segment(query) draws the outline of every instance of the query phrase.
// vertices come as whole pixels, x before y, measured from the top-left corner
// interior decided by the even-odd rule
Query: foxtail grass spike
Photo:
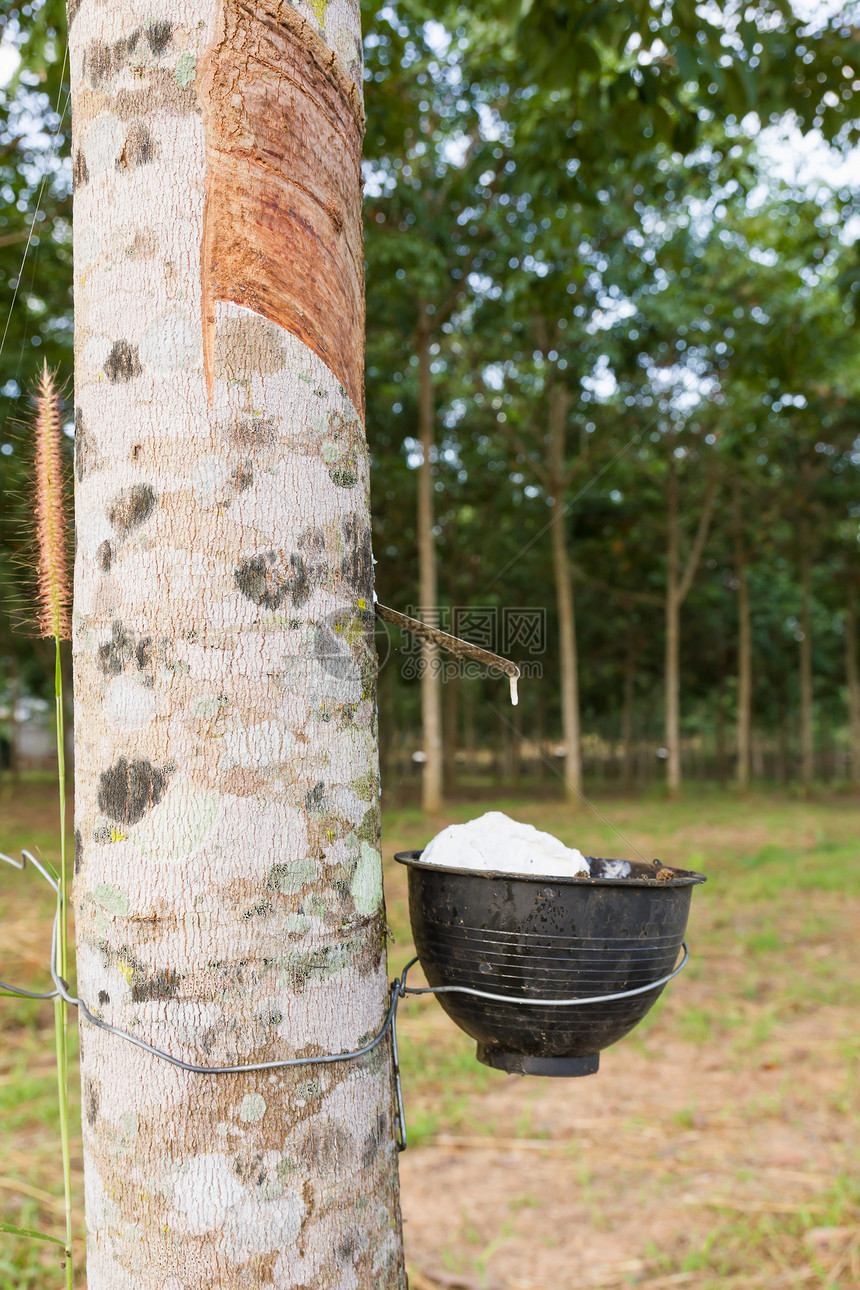
[[[35,399],[36,407],[35,421],[36,523],[39,554],[38,566],[39,582],[39,632],[46,637],[69,639],[71,634],[69,608],[70,590],[65,512],[63,492],[62,437],[59,394],[55,375],[44,363]]]

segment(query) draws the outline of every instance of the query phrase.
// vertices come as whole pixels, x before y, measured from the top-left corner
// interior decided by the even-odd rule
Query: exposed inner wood
[[[363,417],[364,288],[360,198],[360,171],[363,117],[356,88],[338,64],[334,53],[304,19],[278,0],[222,0],[218,32],[200,69],[200,91],[205,110],[207,169],[202,264],[204,355],[209,393],[213,394],[214,302],[219,299],[246,306],[295,334],[327,364]]]

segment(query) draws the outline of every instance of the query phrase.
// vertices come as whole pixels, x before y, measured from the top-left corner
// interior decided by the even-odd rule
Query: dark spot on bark
[[[152,162],[157,157],[157,147],[146,125],[140,121],[136,121],[131,125],[122,150],[116,164],[117,169],[129,169],[138,167]]]
[[[146,31],[146,38],[152,52],[156,56],[161,54],[169,44],[173,33],[173,24],[166,20],[152,22]]]
[[[135,658],[137,666],[139,670],[144,670],[151,664],[151,657],[152,637],[144,637],[138,643],[135,649]]]
[[[104,367],[105,374],[112,383],[120,383],[129,381],[141,374],[142,368],[139,358],[137,347],[131,345],[125,340],[115,341]]]
[[[70,27],[80,7],[82,0],[67,0],[66,6],[67,12],[67,23]]]
[[[111,502],[107,513],[110,524],[121,536],[125,536],[135,528],[144,523],[156,506],[156,497],[152,485],[140,484],[120,491]]]
[[[344,577],[357,596],[365,600],[369,605],[372,600],[373,582],[373,567],[370,527],[358,525],[354,519],[345,519],[342,524],[346,553],[341,563],[341,571]]]
[[[316,555],[321,555],[325,550],[325,539],[322,530],[318,528],[312,528],[304,531],[299,537],[297,541],[297,546],[304,551],[310,552]]]
[[[122,88],[115,92],[112,102],[112,111],[120,120],[127,121],[164,110],[172,115],[186,115],[201,111],[193,85],[183,88],[176,81],[174,69],[157,67],[152,70],[143,81],[140,89]]]
[[[143,369],[140,363],[138,348],[124,339],[120,339],[114,343],[104,367],[104,371],[112,383],[124,383],[140,375]]]
[[[99,666],[104,675],[119,675],[127,662],[131,659],[133,651],[133,639],[125,630],[121,622],[116,619],[112,623],[110,640],[101,644],[98,649],[97,656]]]
[[[74,831],[74,859],[73,870],[74,874],[78,874],[82,868],[83,850],[83,845],[82,836],[80,830],[76,828]]]
[[[236,1176],[246,1185],[263,1186],[267,1179],[267,1172],[262,1154],[257,1151],[252,1152],[241,1152],[236,1156],[233,1166]]]
[[[270,415],[247,413],[240,413],[226,426],[222,427],[223,436],[242,451],[253,453],[268,450],[274,447],[278,439],[278,425],[276,419]]]
[[[82,149],[78,149],[74,156],[72,169],[73,185],[73,189],[77,189],[87,184],[89,180],[89,174],[85,156]]]
[[[292,553],[289,558],[289,563],[292,580],[290,591],[295,606],[299,607],[307,601],[309,593],[309,578],[307,566],[302,556],[296,553]]]
[[[342,1126],[328,1124],[318,1128],[311,1126],[306,1142],[304,1154],[305,1158],[313,1167],[314,1172],[324,1175],[333,1172],[348,1162],[352,1152],[352,1138]]]
[[[98,1114],[99,1104],[99,1099],[97,1090],[94,1084],[91,1080],[87,1079],[84,1094],[84,1103],[86,1119],[90,1127],[94,1126]]]
[[[282,602],[286,593],[286,586],[278,580],[276,571],[273,567],[273,552],[268,554],[250,557],[244,560],[234,572],[234,578],[237,586],[242,593],[255,604],[271,609],[277,608]]]
[[[307,566],[302,556],[297,553],[291,553],[285,564],[275,551],[271,551],[243,560],[234,573],[235,582],[240,591],[256,604],[271,609],[279,608],[288,594],[296,606],[301,606],[308,599],[310,583]]]
[[[99,991],[97,996],[99,1005],[104,1006],[110,1003],[110,997],[108,992],[103,989]]]
[[[74,455],[76,477],[80,481],[92,470],[99,468],[100,463],[98,451],[92,438],[88,433],[85,426],[82,412],[80,408],[76,408],[75,413]]]
[[[378,847],[381,834],[381,820],[378,806],[372,806],[365,814],[357,831],[357,837],[373,846]]]
[[[243,912],[243,918],[246,922],[255,917],[265,917],[271,915],[274,911],[273,905],[268,901],[263,901]]]
[[[358,1247],[357,1239],[354,1233],[348,1233],[341,1238],[336,1247],[337,1256],[339,1261],[351,1266],[354,1255]]]
[[[362,1152],[362,1166],[369,1169],[374,1163],[379,1153],[380,1148],[387,1135],[388,1123],[387,1114],[379,1111],[374,1128],[365,1140]]]
[[[166,784],[166,775],[146,760],[135,760],[131,762],[121,757],[114,765],[100,775],[98,789],[98,809],[110,818],[121,823],[131,825],[139,821],[145,813],[160,801]]]
[[[305,807],[308,813],[312,815],[318,815],[322,813],[324,808],[325,791],[323,782],[321,780],[306,794]]]
[[[337,486],[349,489],[354,488],[358,481],[358,476],[355,470],[355,462],[348,461],[331,467],[328,472],[331,479]]]
[[[97,39],[89,42],[86,49],[84,59],[84,74],[89,80],[93,89],[101,88],[115,77],[137,46],[140,36],[140,30],[135,30],[128,36],[113,43],[105,42]]]
[[[112,550],[109,540],[104,540],[99,546],[97,550],[96,557],[99,567],[103,573],[107,573],[110,571],[112,562]]]
[[[179,986],[180,980],[179,974],[173,969],[161,969],[151,976],[135,977],[131,984],[131,1001],[138,1002],[171,998],[176,994]]]
[[[245,491],[252,486],[254,478],[253,466],[251,461],[249,460],[236,467],[231,474],[231,483],[237,492]]]

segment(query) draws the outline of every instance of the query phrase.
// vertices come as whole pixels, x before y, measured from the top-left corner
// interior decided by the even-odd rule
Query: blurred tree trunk
[[[435,524],[434,487],[432,464],[434,441],[434,410],[430,346],[431,328],[426,306],[421,303],[416,336],[419,383],[419,434],[422,450],[422,460],[418,470],[417,526],[418,534],[420,617],[438,625],[438,580],[434,528]],[[422,741],[425,758],[422,769],[422,807],[427,814],[436,814],[441,810],[443,801],[443,764],[442,704],[439,648],[432,642],[422,641],[421,707],[422,715]]]
[[[450,797],[456,793],[458,773],[457,761],[458,743],[458,710],[459,682],[456,676],[452,675],[446,678],[444,685],[444,760],[445,794]]]
[[[780,784],[784,786],[788,783],[789,775],[789,763],[788,732],[786,706],[784,703],[781,707],[777,731],[778,740],[777,747],[777,777]]]
[[[708,535],[712,518],[716,480],[712,470],[709,474],[701,507],[697,530],[686,564],[682,569],[680,549],[680,527],[679,482],[674,454],[670,453],[668,464],[667,493],[667,565],[665,603],[665,719],[664,734],[667,753],[667,784],[670,797],[675,799],[680,796],[682,780],[680,715],[680,615],[681,607],[692,585]]]
[[[850,781],[855,788],[860,786],[860,678],[858,674],[856,605],[856,584],[850,580],[847,587],[847,595],[845,619],[845,662],[849,718],[849,773]]]
[[[812,789],[815,773],[814,705],[812,659],[811,615],[811,565],[808,547],[808,528],[804,523],[801,527],[800,581],[801,600],[800,613],[800,626],[801,638],[799,645],[801,723],[801,780],[804,788],[808,793]]]
[[[549,769],[546,759],[550,756],[545,747],[546,737],[546,682],[537,685],[534,700],[534,731],[533,738],[534,748],[533,753],[535,774],[539,785],[544,785]]]
[[[175,6],[176,23],[128,1],[79,0],[69,6],[75,186],[76,568],[75,597],[76,818],[75,903],[79,994],[105,1021],[190,1062],[218,1067],[353,1050],[381,1028],[388,999],[379,825],[369,466],[363,421],[363,299],[361,221],[361,35],[355,6],[330,7],[324,29],[277,0],[207,0]],[[212,1076],[188,1073],[84,1022],[81,1060],[89,1290],[404,1289],[392,1081],[387,1049],[350,1063]]]
[[[565,447],[569,397],[566,387],[556,383],[550,388],[548,415],[549,449],[548,477],[551,500],[550,523],[555,587],[559,629],[559,648],[561,683],[562,739],[565,749],[565,797],[571,805],[581,800],[583,786],[576,627],[572,577],[567,546],[565,496],[566,488]]]
[[[743,537],[742,508],[739,482],[735,481],[733,489],[733,533],[735,576],[737,581],[738,635],[738,687],[736,735],[737,745],[737,757],[736,780],[738,789],[743,793],[749,788],[752,699],[752,648],[751,617],[746,555]]]
[[[464,741],[468,774],[473,777],[476,772],[476,756],[475,697],[476,689],[480,683],[472,680],[467,680],[464,686],[463,707]]]
[[[634,774],[634,714],[636,669],[643,642],[641,633],[637,624],[632,621],[632,605],[628,602],[626,607],[627,615],[627,646],[625,656],[623,683],[622,726],[622,780],[625,793],[632,789]]]
[[[724,788],[727,778],[727,762],[725,708],[725,676],[722,666],[723,655],[721,650],[721,666],[717,689],[716,738],[716,776],[719,786]]]

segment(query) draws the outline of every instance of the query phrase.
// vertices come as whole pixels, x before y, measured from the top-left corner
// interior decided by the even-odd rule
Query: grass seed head
[[[60,401],[55,375],[44,363],[35,399],[35,503],[38,550],[39,616],[39,631],[42,636],[69,639],[71,634],[70,615],[70,588],[64,496],[62,434],[60,420]]]

